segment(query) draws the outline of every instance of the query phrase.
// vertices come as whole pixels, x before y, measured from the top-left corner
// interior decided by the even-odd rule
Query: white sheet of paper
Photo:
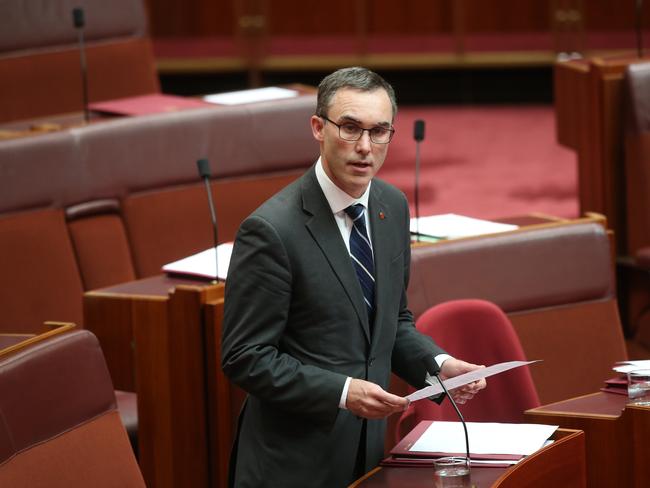
[[[508,370],[537,362],[541,360],[535,360],[531,361],[514,361],[499,363],[485,368],[481,368],[443,381],[445,387],[449,390],[460,387],[475,381],[504,372]],[[405,397],[412,402],[440,394],[445,390],[437,382],[435,385],[429,386],[419,390]]]
[[[626,361],[621,363],[621,364],[614,367],[614,371],[621,373],[626,373],[637,370],[642,369],[650,369],[650,360],[634,360],[630,361]]]
[[[443,239],[449,239],[502,232],[514,230],[518,228],[516,225],[506,224],[483,220],[450,213],[446,214],[419,217],[419,232],[424,235],[431,236]],[[410,223],[410,231],[415,233],[418,229],[418,219],[411,218]]]
[[[234,105],[290,98],[298,96],[298,92],[295,90],[277,87],[267,87],[255,89],[245,90],[216,94],[207,95],[203,97],[204,101],[211,103],[223,105]]]
[[[529,455],[542,448],[558,427],[553,425],[467,422],[470,453],[475,454]],[[457,422],[434,421],[413,445],[410,450],[420,452],[431,452],[460,453],[465,452],[465,439],[462,424]]]
[[[165,265],[162,268],[163,272],[177,273],[210,278],[216,278],[216,272],[215,251],[213,247],[198,253]],[[225,280],[226,279],[233,247],[233,242],[220,244],[217,248],[219,268],[219,279]]]

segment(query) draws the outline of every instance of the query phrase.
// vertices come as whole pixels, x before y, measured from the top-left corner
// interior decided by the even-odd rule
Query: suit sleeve
[[[403,241],[403,252],[404,258],[403,279],[404,283],[400,305],[396,338],[392,356],[392,368],[395,373],[414,387],[421,388],[426,386],[425,377],[427,372],[423,362],[425,356],[434,357],[445,352],[428,336],[422,334],[416,329],[412,313],[408,308],[406,292],[409,283],[410,267],[410,256],[411,250],[410,243],[409,214],[408,203],[403,199],[404,225],[402,229]]]
[[[248,218],[242,225],[236,240],[226,283],[222,346],[222,366],[225,373],[234,383],[271,406],[294,413],[308,416],[318,423],[328,425],[334,421],[339,411],[338,404],[347,377],[312,365],[303,364],[292,356],[282,351],[281,343],[291,304],[292,286],[292,276],[289,259],[281,240],[272,225],[260,217]]]

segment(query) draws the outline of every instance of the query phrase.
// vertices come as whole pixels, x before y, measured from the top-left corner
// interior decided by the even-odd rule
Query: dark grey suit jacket
[[[236,454],[233,458],[236,487],[342,487],[351,482],[361,435],[362,420],[337,406],[347,377],[366,379],[387,389],[391,370],[416,387],[424,386],[425,371],[420,358],[444,352],[433,341],[415,331],[412,315],[407,308],[405,290],[408,282],[410,251],[407,201],[399,190],[377,179],[373,180],[368,204],[375,263],[376,287],[375,320],[371,332],[360,286],[344,242],[312,167],[307,173],[265,203],[243,222],[236,239],[226,284],[222,350],[224,373],[249,394],[240,417]],[[382,459],[385,420],[368,421],[365,439],[367,471]]]

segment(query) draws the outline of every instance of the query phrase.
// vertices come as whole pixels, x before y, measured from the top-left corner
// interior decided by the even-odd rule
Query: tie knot
[[[346,214],[351,218],[353,222],[354,222],[362,216],[365,210],[365,208],[362,204],[358,203],[350,206],[345,209]]]

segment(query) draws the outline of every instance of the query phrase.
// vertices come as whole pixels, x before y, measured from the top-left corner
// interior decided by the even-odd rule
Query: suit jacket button
[[[376,358],[372,357],[368,360],[368,366],[372,366],[373,362],[374,364],[375,359]]]

